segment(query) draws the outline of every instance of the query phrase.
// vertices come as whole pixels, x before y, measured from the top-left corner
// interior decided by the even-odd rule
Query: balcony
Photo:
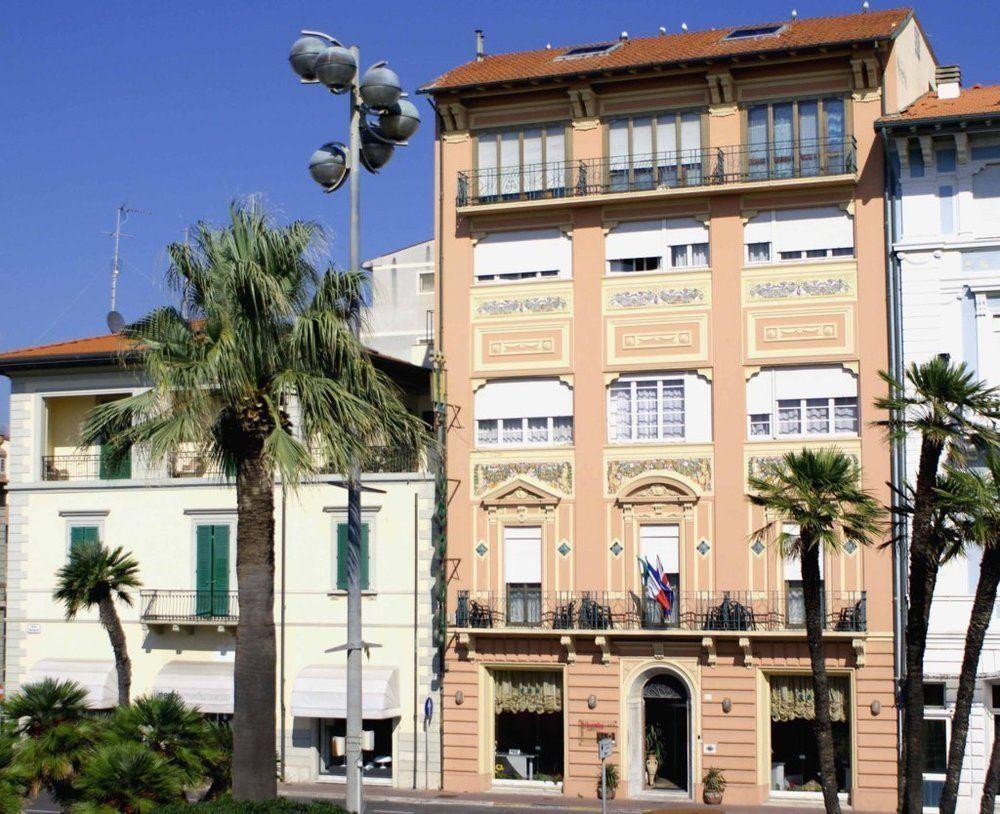
[[[140,621],[152,629],[170,629],[177,630],[196,627],[211,626],[221,630],[235,626],[238,620],[238,600],[236,591],[160,590],[140,590]]]
[[[117,480],[131,478],[131,466],[129,461],[111,463],[109,459],[100,454],[63,454],[42,456],[42,480],[49,481],[101,480]]]
[[[729,591],[679,593],[669,612],[665,612],[655,600],[630,592],[566,592],[544,593],[537,589],[520,587],[500,592],[459,591],[454,621],[457,628],[474,629],[514,628],[549,631],[676,631],[706,633],[732,631],[783,632],[804,630],[804,604],[800,593]],[[859,633],[867,630],[866,592],[826,592],[824,599],[825,630],[838,633]]]
[[[492,168],[459,172],[456,205],[460,208],[478,207],[528,201],[570,203],[575,199],[647,193],[654,196],[680,190],[703,190],[718,187],[768,184],[854,176],[856,172],[856,142],[852,136],[839,139],[800,140],[762,145],[740,145],[702,150],[610,157],[525,165],[508,168]]]

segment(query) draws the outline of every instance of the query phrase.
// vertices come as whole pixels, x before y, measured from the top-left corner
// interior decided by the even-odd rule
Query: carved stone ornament
[[[476,496],[482,497],[492,492],[499,486],[515,479],[520,481],[519,486],[529,491],[539,491],[554,498],[572,493],[573,483],[572,464],[568,461],[524,462],[516,461],[476,464],[473,470],[473,491]],[[535,482],[553,490],[539,489]]]
[[[626,460],[610,460],[607,465],[607,485],[610,493],[618,493],[624,483],[647,473],[655,471],[678,474],[698,485],[704,491],[710,491],[712,487],[712,468],[711,459],[706,456],[691,456],[687,457]]]

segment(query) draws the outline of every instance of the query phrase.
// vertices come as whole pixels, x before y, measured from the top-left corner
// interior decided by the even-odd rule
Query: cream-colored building
[[[110,335],[0,355],[0,373],[11,378],[10,509],[7,651],[6,666],[9,690],[42,676],[73,678],[86,685],[93,708],[108,708],[116,703],[116,683],[110,643],[95,614],[85,613],[70,623],[52,596],[56,574],[74,543],[95,537],[129,551],[140,563],[142,586],[132,607],[120,606],[133,666],[133,695],[174,689],[207,714],[227,716],[233,712],[233,661],[239,600],[236,589],[236,489],[194,453],[154,467],[136,450],[129,465],[112,467],[98,448],[78,448],[78,432],[84,415],[94,404],[142,390],[142,378],[115,365],[120,338]],[[364,468],[363,514],[367,552],[363,609],[366,640],[377,644],[364,666],[365,731],[370,732],[364,781],[409,788],[440,786],[438,714],[424,721],[425,700],[437,701],[438,684],[432,638],[432,519],[435,481],[425,465],[395,451],[374,449]],[[346,641],[346,595],[338,542],[346,538],[346,492],[339,476],[328,476],[276,494],[276,566],[275,607],[279,654],[279,742],[287,781],[343,780],[346,656],[331,650]],[[399,384],[409,407],[416,412],[429,409],[429,371],[375,354],[375,362]]]

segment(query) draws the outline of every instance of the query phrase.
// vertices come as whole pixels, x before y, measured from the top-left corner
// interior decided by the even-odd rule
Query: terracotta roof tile
[[[11,350],[0,354],[0,365],[25,361],[77,357],[109,356],[129,350],[132,344],[119,334],[105,334],[101,335]]]
[[[708,58],[783,51],[788,49],[843,44],[889,38],[912,13],[909,7],[838,16],[804,19],[631,39],[609,53],[580,59],[558,60],[559,56],[579,45],[485,56],[482,61],[472,61],[452,69],[423,87],[420,91],[434,93],[451,89],[548,77],[575,76],[588,73],[650,65],[675,63]],[[745,39],[725,40],[727,34],[740,28],[774,25],[784,26],[777,34]]]
[[[982,86],[977,85],[969,88],[963,88],[959,97],[940,99],[936,91],[927,92],[898,114],[886,116],[880,119],[879,123],[890,124],[900,122],[911,122],[944,118],[956,118],[994,114],[1000,116],[1000,85]]]

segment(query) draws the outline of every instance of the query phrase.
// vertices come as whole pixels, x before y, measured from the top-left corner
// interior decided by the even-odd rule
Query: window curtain
[[[835,98],[831,98],[823,100],[823,109],[825,121],[826,159],[829,173],[842,173],[847,171],[847,157],[845,147],[845,116],[843,99]]]
[[[771,721],[813,720],[815,716],[815,700],[812,677],[803,675],[772,675],[770,681]],[[830,678],[830,714],[832,722],[843,722],[847,720],[847,710],[849,690],[847,680],[843,678]]]
[[[768,174],[768,106],[755,106],[748,109],[749,165],[748,170],[751,178],[765,178]]]
[[[494,672],[495,696],[495,713],[520,713],[527,712],[540,714],[561,712],[563,707],[561,677],[559,673],[551,673],[499,670]]]

